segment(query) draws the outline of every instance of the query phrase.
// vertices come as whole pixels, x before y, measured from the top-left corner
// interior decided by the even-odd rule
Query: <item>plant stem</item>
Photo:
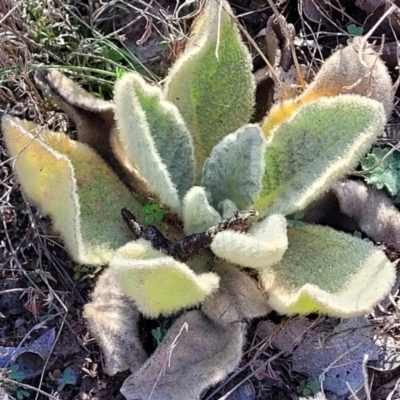
[[[138,223],[134,215],[125,208],[120,211],[123,218],[136,239],[144,239],[150,242],[155,249],[163,251],[177,260],[182,262],[186,261],[192,256],[196,254],[201,250],[209,246],[217,233],[226,230],[247,231],[247,220],[251,217],[258,215],[256,211],[252,210],[236,212],[233,217],[227,219],[203,232],[189,235],[179,240],[170,240],[164,237],[162,233],[154,225],[143,226]]]

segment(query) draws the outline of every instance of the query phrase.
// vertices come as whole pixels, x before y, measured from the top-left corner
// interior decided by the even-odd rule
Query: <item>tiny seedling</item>
[[[10,384],[5,387],[6,390],[10,395],[15,396],[19,400],[30,397],[30,393],[27,391],[23,389],[18,386],[18,383],[22,381],[24,377],[24,372],[19,369],[19,365],[18,364],[14,364],[11,368],[8,375],[8,379],[9,379],[15,382]]]
[[[143,210],[146,215],[145,219],[146,223],[151,224],[153,223],[156,218],[156,220],[160,220],[164,217],[165,213],[165,210],[161,204],[157,203],[147,203],[143,208]]]
[[[8,391],[13,393],[13,396],[17,396],[15,397],[19,400],[23,400],[24,398],[28,398],[30,397],[30,393],[27,391],[18,387],[8,388],[9,389]]]
[[[11,380],[18,382],[20,382],[23,380],[24,376],[24,372],[19,369],[19,365],[17,364],[15,364],[11,367],[8,378]]]
[[[301,381],[300,385],[297,388],[297,392],[303,396],[312,396],[319,392],[319,385],[317,381],[314,381],[308,384],[307,385],[305,381]]]
[[[77,382],[77,378],[74,373],[74,372],[71,367],[66,367],[62,373],[59,369],[54,370],[53,372],[49,372],[49,376],[51,380],[55,381],[58,385],[57,389],[60,393],[64,388],[64,386],[69,384],[74,386]]]
[[[157,329],[152,329],[151,331],[152,335],[156,341],[157,343],[157,345],[158,347],[165,336],[167,332],[167,330],[159,327],[155,328]]]
[[[89,272],[89,267],[87,266],[78,264],[74,268],[74,279],[77,280],[81,279],[84,276]]]
[[[304,226],[304,222],[300,219],[304,217],[304,212],[302,211],[297,211],[292,217],[287,219],[288,226],[297,228],[301,228]]]
[[[350,24],[347,28],[348,33],[352,36],[362,36],[363,32],[363,28],[361,27],[359,27],[354,24]]]
[[[94,278],[102,269],[102,268],[98,266],[94,269],[89,266],[78,264],[74,267],[74,279],[84,281],[82,280],[90,279]]]
[[[64,369],[64,370],[60,375],[57,380],[58,382],[58,390],[59,392],[63,390],[64,386],[69,384],[74,386],[77,382],[76,376],[75,376],[71,367],[68,367]]]
[[[118,66],[115,70],[116,78],[118,79],[122,78],[122,77],[126,72],[126,70],[119,67]]]

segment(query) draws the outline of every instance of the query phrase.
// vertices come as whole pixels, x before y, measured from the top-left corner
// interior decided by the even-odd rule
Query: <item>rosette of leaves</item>
[[[49,132],[32,123],[7,116],[2,121],[4,137],[17,176],[27,197],[49,215],[73,258],[81,263],[109,265],[85,310],[90,328],[105,350],[107,369],[111,374],[129,367],[134,374],[123,391],[128,398],[147,398],[151,392],[154,399],[198,398],[203,390],[218,381],[235,368],[240,359],[244,329],[241,321],[266,314],[266,292],[269,305],[284,314],[318,312],[344,317],[364,314],[388,293],[395,277],[394,268],[379,249],[357,238],[325,227],[300,224],[287,228],[286,217],[302,210],[355,167],[382,131],[391,107],[389,75],[378,56],[354,43],[334,54],[324,65],[314,81],[301,96],[275,105],[261,126],[248,123],[254,107],[254,86],[250,56],[232,19],[232,12],[227,2],[209,0],[196,21],[188,44],[166,79],[164,87],[152,85],[137,73],[126,74],[116,83],[114,104],[96,100],[59,73],[41,72],[37,77],[40,87],[66,111],[77,125],[79,143],[60,133]],[[152,228],[163,243],[170,237],[207,238],[213,254],[205,249],[189,260],[177,258],[149,237],[132,241],[120,215],[121,209],[128,208],[136,216],[137,231],[144,230],[145,220],[154,210],[141,203],[138,194],[155,200],[170,216],[159,220],[156,212],[152,219],[161,233]],[[142,363],[146,356],[138,337],[137,321],[140,313],[150,317],[169,315],[202,303],[202,310],[182,314],[155,352],[142,366],[128,358],[130,353],[137,354]],[[214,225],[222,226],[238,210],[257,209],[261,218],[246,230],[213,229]],[[213,264],[214,255],[240,266],[257,270],[263,293],[249,276],[230,267],[222,270]],[[157,361],[173,358],[174,348],[179,362],[172,368],[166,364],[160,373]],[[196,328],[184,337],[186,323]],[[176,349],[181,339],[183,348]]]

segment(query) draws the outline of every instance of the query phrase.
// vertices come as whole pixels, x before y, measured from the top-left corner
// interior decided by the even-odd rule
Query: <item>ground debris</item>
[[[308,376],[310,380],[319,382],[321,389],[329,391],[344,399],[352,394],[350,389],[359,394],[363,389],[365,382],[366,361],[378,360],[380,353],[380,349],[374,341],[374,336],[377,329],[364,317],[340,321],[330,318],[322,320],[313,321],[303,317],[296,317],[277,327],[272,323],[264,320],[259,330],[263,335],[270,335],[272,346],[290,352],[293,363],[293,370]]]

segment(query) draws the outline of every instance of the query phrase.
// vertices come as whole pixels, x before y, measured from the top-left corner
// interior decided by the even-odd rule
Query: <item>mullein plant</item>
[[[170,71],[162,87],[149,83],[137,73],[127,73],[116,83],[114,102],[107,102],[94,97],[57,71],[40,70],[36,76],[38,86],[62,108],[77,125],[78,140],[6,114],[2,120],[3,134],[15,173],[26,196],[50,217],[72,258],[79,263],[108,266],[99,278],[90,303],[84,307],[89,329],[97,339],[105,354],[107,374],[129,369],[133,372],[120,390],[129,399],[198,399],[205,389],[221,380],[239,364],[247,320],[265,315],[272,309],[282,314],[305,314],[316,312],[338,317],[354,317],[367,313],[388,294],[395,280],[395,269],[380,249],[368,242],[325,226],[307,224],[288,228],[286,218],[304,209],[352,170],[382,132],[392,108],[391,81],[385,66],[376,54],[356,41],[339,50],[327,60],[313,81],[300,96],[275,105],[260,125],[248,123],[254,110],[255,89],[250,55],[232,18],[232,11],[226,1],[209,0],[197,19],[185,49]],[[143,349],[139,337],[138,322],[142,315],[152,318],[181,313],[150,358]],[[165,219],[153,221],[156,226],[146,226],[142,196],[157,200],[166,210]],[[251,268],[256,274],[248,275],[241,267]]]

